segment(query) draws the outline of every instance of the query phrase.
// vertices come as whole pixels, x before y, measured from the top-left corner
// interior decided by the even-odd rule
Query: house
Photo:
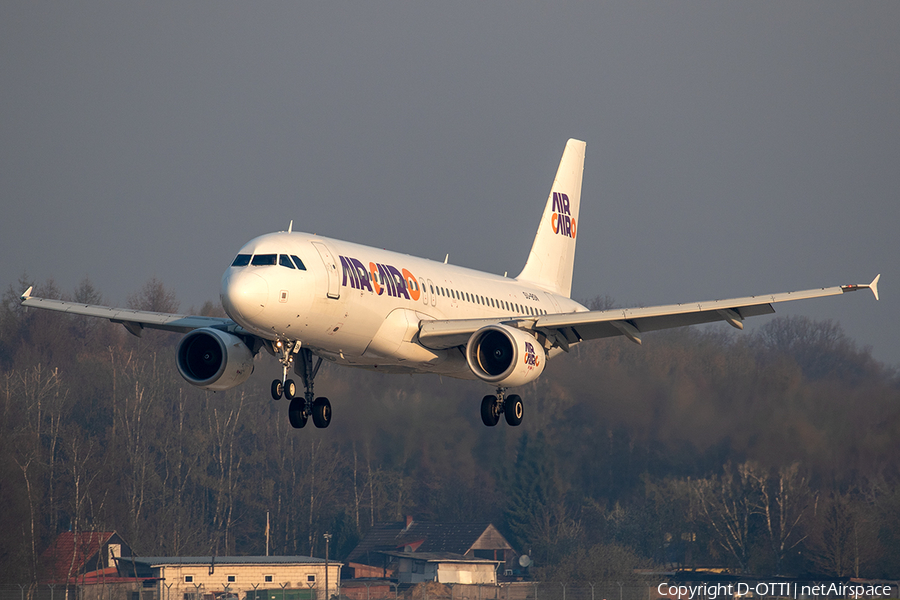
[[[512,575],[518,571],[518,554],[498,530],[491,523],[457,523],[419,522],[408,516],[404,522],[378,523],[370,530],[345,560],[354,572],[363,573],[368,577],[388,577],[399,573],[398,568],[402,555],[409,554],[433,553],[454,555],[458,559],[488,561],[504,575]],[[373,572],[371,566],[381,570]]]
[[[157,597],[161,600],[324,600],[339,593],[341,563],[307,556],[206,556],[202,557],[143,557],[118,561],[120,574],[151,578],[158,582]]]
[[[104,571],[116,567],[115,558],[132,557],[132,550],[115,531],[100,532],[94,531],[86,531],[74,532],[70,531],[59,534],[52,544],[41,555],[39,561],[39,582],[51,584],[74,584],[88,579],[103,578]],[[112,577],[115,573],[113,570],[108,572]]]
[[[137,600],[153,600],[156,583],[151,578],[123,576],[117,571],[116,560],[132,560],[132,550],[115,531],[102,532],[87,531],[83,532],[64,532],[41,554],[39,565],[39,582],[54,586],[61,597],[76,597],[82,600],[100,600],[111,596]]]

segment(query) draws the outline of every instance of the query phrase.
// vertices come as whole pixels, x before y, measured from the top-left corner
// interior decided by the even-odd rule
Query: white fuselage
[[[250,332],[268,340],[297,341],[321,355],[342,364],[395,372],[432,372],[467,378],[473,377],[463,354],[456,348],[433,350],[418,344],[419,321],[515,316],[587,311],[585,307],[571,299],[513,279],[371,247],[297,232],[280,232],[257,237],[240,248],[238,263],[249,260],[246,266],[230,266],[222,278],[221,300],[229,317]],[[300,259],[303,269],[296,267],[290,256]]]

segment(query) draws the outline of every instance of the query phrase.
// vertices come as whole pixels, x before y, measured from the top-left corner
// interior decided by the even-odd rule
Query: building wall
[[[238,600],[244,600],[246,592],[252,592],[256,589],[315,589],[318,600],[325,600],[325,563],[299,564],[260,563],[230,564],[221,563],[214,566],[214,572],[209,574],[210,564],[158,566],[159,576],[163,578],[159,586],[159,600],[213,600],[215,594],[225,592],[236,594]],[[337,594],[340,582],[340,563],[330,563],[328,567],[328,578],[329,596]],[[266,576],[271,576],[271,581],[266,581]],[[229,581],[229,576],[233,577],[234,581]]]
[[[490,564],[439,563],[437,573],[437,581],[441,583],[454,583],[471,584],[480,583],[495,584],[497,581],[494,565]]]

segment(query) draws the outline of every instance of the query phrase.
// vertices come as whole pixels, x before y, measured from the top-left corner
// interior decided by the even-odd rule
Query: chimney
[[[413,516],[407,514],[406,519],[406,526],[405,528],[407,531],[412,524],[413,522]]]

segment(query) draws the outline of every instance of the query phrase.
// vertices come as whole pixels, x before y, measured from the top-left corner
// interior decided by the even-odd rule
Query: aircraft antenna
[[[445,257],[444,264],[448,264],[449,256],[449,252]]]
[[[292,232],[292,228],[293,220],[291,220],[289,224],[288,233]]]

